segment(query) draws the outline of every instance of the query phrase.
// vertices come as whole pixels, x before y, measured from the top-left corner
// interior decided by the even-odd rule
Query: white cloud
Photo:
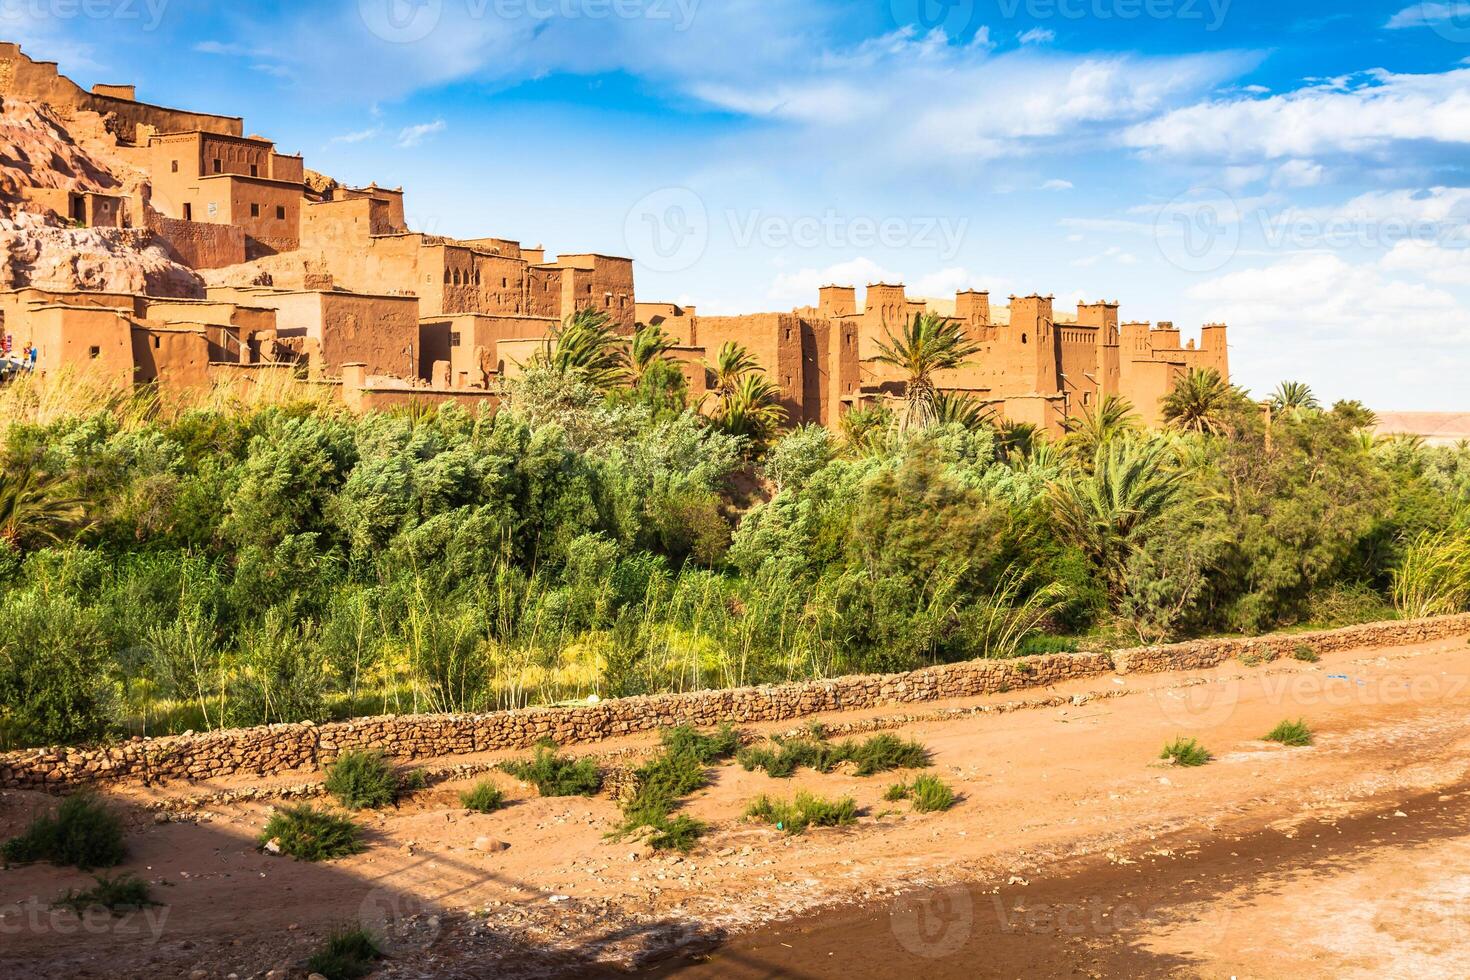
[[[1033,28],[1017,35],[1020,44],[1045,44],[1054,41],[1056,37],[1055,32],[1049,29]]]
[[[1428,27],[1459,21],[1470,18],[1470,2],[1423,2],[1407,7],[1394,14],[1384,26],[1389,29],[1398,29]]]
[[[364,142],[381,135],[382,127],[369,128],[336,136],[331,139],[331,143],[352,144]]]
[[[197,52],[222,56],[251,58],[270,57],[270,52],[262,49],[236,43],[207,40],[195,44],[193,49]]]
[[[774,304],[774,309],[780,310],[816,304],[820,287],[828,285],[852,285],[858,287],[860,295],[867,284],[879,282],[899,282],[902,278],[899,274],[866,257],[857,258],[822,268],[806,268],[778,275],[767,292],[768,299]]]
[[[973,160],[988,160],[1087,142],[1111,143],[1116,128],[1147,119],[1182,101],[1196,98],[1253,61],[1255,57],[1231,53],[1146,58],[1129,56],[1081,57],[1020,50],[995,55],[987,48],[953,43],[939,31],[923,35],[901,30],[843,53],[825,55],[811,70],[784,72],[776,82],[694,83],[693,95],[724,110],[797,124],[823,140],[873,145],[872,126],[881,123],[896,154],[921,145],[929,153]]]
[[[1458,247],[1446,247],[1437,243],[1418,240],[1404,240],[1397,243],[1380,262],[1384,269],[1392,272],[1421,277],[1433,282],[1450,285],[1470,285],[1470,253],[1465,242],[1461,242]]]
[[[1205,320],[1230,324],[1232,371],[1241,382],[1258,391],[1268,390],[1283,378],[1294,378],[1311,383],[1325,399],[1363,398],[1379,410],[1451,410],[1462,408],[1462,388],[1446,381],[1470,371],[1470,308],[1463,295],[1402,276],[1386,261],[1353,263],[1328,252],[1288,256],[1270,265],[1234,272],[1200,283],[1188,291]]]
[[[1074,260],[1072,264],[1080,268],[1088,268],[1104,262],[1121,265],[1135,265],[1140,261],[1136,255],[1118,246],[1110,246],[1104,252]]]
[[[1074,183],[1063,179],[1050,179],[1043,183],[1040,189],[1046,191],[1064,191],[1074,189]]]
[[[448,127],[444,120],[440,119],[428,123],[418,124],[404,128],[399,133],[397,139],[397,146],[401,148],[410,148],[418,146],[429,136],[443,131]]]
[[[1234,98],[1208,101],[1173,110],[1133,125],[1123,136],[1127,145],[1169,156],[1195,160],[1243,162],[1287,157],[1306,158],[1334,153],[1358,153],[1380,150],[1398,141],[1424,141],[1457,144],[1470,143],[1470,69],[1457,69],[1440,74],[1406,75],[1376,70],[1345,78],[1328,79],[1290,93],[1263,98]]]
[[[1271,186],[1279,188],[1302,188],[1315,186],[1321,182],[1325,169],[1322,165],[1309,160],[1290,160],[1278,167],[1271,179]]]

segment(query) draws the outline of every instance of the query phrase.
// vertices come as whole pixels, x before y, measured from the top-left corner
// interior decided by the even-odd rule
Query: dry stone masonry
[[[1267,661],[1289,656],[1304,645],[1319,654],[1355,649],[1410,645],[1470,634],[1469,615],[1372,624],[1327,631],[1248,638],[1209,639],[1101,653],[1052,654],[1007,661],[970,661],[897,674],[853,676],[784,685],[627,698],[568,708],[539,708],[472,715],[382,716],[321,725],[302,723],[129,741],[109,746],[44,749],[0,756],[0,787],[62,790],[94,783],[196,781],[242,774],[267,775],[320,768],[347,749],[375,748],[404,761],[528,747],[547,737],[562,745],[584,744],[684,723],[705,726],[791,720],[821,713],[968,698],[1053,685],[1108,674],[1151,673],[1211,668],[1233,659]]]

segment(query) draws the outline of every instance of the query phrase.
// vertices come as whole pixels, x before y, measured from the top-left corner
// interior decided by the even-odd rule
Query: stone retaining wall
[[[1470,634],[1470,614],[1422,620],[1380,623],[1321,632],[1192,641],[1180,644],[1095,653],[1041,655],[1012,661],[971,661],[898,674],[853,676],[785,685],[627,698],[568,708],[540,708],[475,715],[382,716],[320,725],[304,723],[130,741],[97,748],[61,748],[0,755],[0,787],[61,789],[96,782],[198,780],[241,774],[267,775],[318,768],[349,748],[376,748],[403,760],[528,747],[546,737],[568,746],[684,723],[704,726],[790,720],[819,713],[982,696],[1113,673],[1148,673],[1213,667],[1234,658],[1269,660],[1289,655],[1304,645],[1321,654],[1350,649],[1408,645]]]

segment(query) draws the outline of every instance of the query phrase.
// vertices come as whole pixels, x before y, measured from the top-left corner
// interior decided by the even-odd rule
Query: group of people
[[[38,349],[31,343],[26,344],[18,356],[14,353],[12,337],[8,334],[0,335],[0,355],[4,356],[0,363],[0,379],[7,378],[20,371],[35,371],[38,355]]]

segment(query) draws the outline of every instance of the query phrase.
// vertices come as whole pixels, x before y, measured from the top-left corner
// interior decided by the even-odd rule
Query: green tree
[[[41,542],[59,542],[65,534],[82,528],[85,521],[85,504],[70,492],[64,479],[48,476],[29,466],[0,470],[0,543],[16,549]]]
[[[1315,411],[1321,408],[1320,403],[1309,386],[1304,383],[1295,381],[1281,382],[1268,400],[1274,414],[1282,414],[1290,412]]]
[[[1163,418],[1169,426],[1182,431],[1221,436],[1231,431],[1233,411],[1238,408],[1239,394],[1215,369],[1192,369],[1179,379],[1162,404]]]
[[[1098,447],[1091,473],[1070,476],[1055,485],[1052,492],[1052,511],[1062,538],[1084,551],[1106,579],[1110,596],[1116,604],[1125,595],[1128,564],[1146,537],[1155,532],[1164,516],[1181,500],[1185,480],[1166,442],[1119,439]]]
[[[609,391],[626,380],[629,370],[627,346],[615,331],[613,322],[605,312],[584,308],[573,313],[551,333],[533,360],[561,375],[578,375],[600,390]]]
[[[915,314],[897,336],[890,331],[885,341],[879,342],[877,361],[899,369],[905,377],[905,409],[899,420],[900,431],[926,428],[934,423],[938,408],[935,375],[939,371],[958,368],[982,348],[968,339],[962,321],[930,313]]]
[[[1086,410],[1082,416],[1070,419],[1065,423],[1066,435],[1062,442],[1063,449],[1085,464],[1091,463],[1099,448],[1116,439],[1132,436],[1140,432],[1141,422],[1130,402],[1116,395],[1106,395],[1098,406]]]

